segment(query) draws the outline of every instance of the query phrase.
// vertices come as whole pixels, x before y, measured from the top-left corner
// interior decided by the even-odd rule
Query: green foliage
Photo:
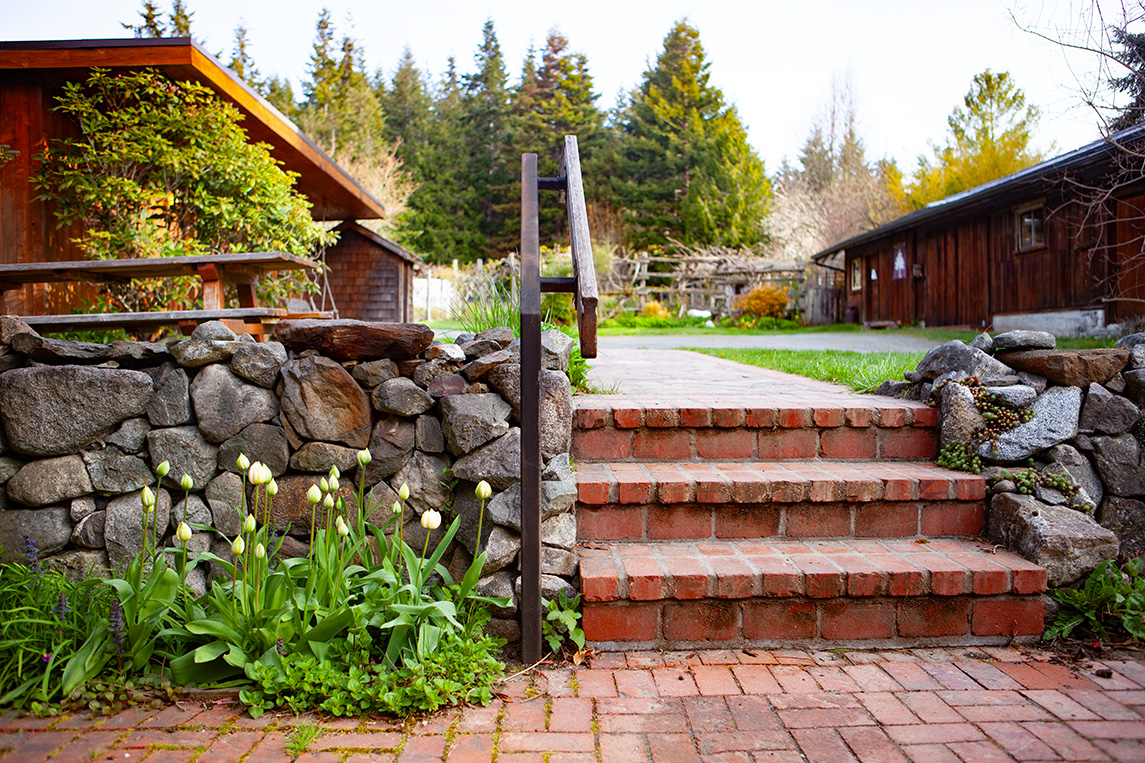
[[[1041,161],[1041,155],[1030,150],[1032,135],[1041,114],[1035,106],[1027,105],[1024,94],[1007,72],[995,73],[988,69],[974,76],[971,88],[963,100],[963,107],[956,107],[948,119],[950,131],[947,144],[934,150],[934,160],[920,157],[918,168],[908,194],[909,203],[916,208],[1018,171]]]
[[[1112,57],[1125,69],[1125,75],[1111,79],[1110,84],[1114,90],[1126,94],[1129,98],[1129,102],[1119,108],[1117,116],[1109,123],[1110,132],[1123,130],[1141,123],[1145,118],[1145,33],[1137,32],[1129,32],[1127,28],[1112,27],[1109,31],[1113,44],[1119,48]]]
[[[544,600],[546,611],[545,618],[542,622],[542,634],[553,654],[560,654],[565,643],[570,642],[579,650],[584,648],[586,638],[580,625],[581,614],[580,610],[581,596],[577,594],[570,598],[566,591],[561,589],[556,600]]]
[[[983,466],[982,462],[977,453],[977,449],[974,445],[964,442],[954,441],[943,447],[938,454],[937,464],[942,467],[977,474],[981,473]]]
[[[73,581],[58,571],[42,569],[34,543],[25,541],[25,561],[0,566],[0,609],[5,613],[0,622],[0,705],[40,714],[56,712],[64,696],[62,685],[65,667],[86,641],[91,623],[106,618],[109,602],[107,591],[94,580]]]
[[[80,137],[52,141],[44,152],[41,167],[34,180],[42,199],[53,201],[60,226],[76,224],[83,230],[76,243],[93,259],[275,250],[307,257],[314,245],[331,239],[309,216],[310,203],[292,188],[296,175],[281,170],[265,144],[251,144],[239,123],[242,115],[201,84],[174,82],[153,69],[113,75],[106,69],[93,68],[85,81],[66,83],[56,109],[79,124]],[[195,301],[185,282],[146,281],[127,287],[108,287],[103,300],[107,308],[123,310],[169,309],[173,303],[186,308]],[[263,296],[276,301],[288,291],[307,290],[296,278],[287,276],[261,280]]]
[[[1055,621],[1044,635],[1045,640],[1068,638],[1078,629],[1091,632],[1104,641],[1127,635],[1134,640],[1145,639],[1145,577],[1141,576],[1145,560],[1138,558],[1127,561],[1121,569],[1111,560],[1100,563],[1080,588],[1062,588],[1050,590],[1049,595],[1062,606]]]
[[[667,243],[671,238],[685,243],[716,244],[732,247],[751,246],[763,238],[761,223],[771,191],[760,160],[746,142],[746,135],[735,109],[726,104],[722,91],[710,84],[710,67],[696,29],[681,20],[669,31],[655,65],[648,70],[621,118],[620,157],[616,195],[631,226],[629,243],[636,248]]]
[[[694,351],[742,363],[764,367],[820,380],[844,384],[859,392],[870,392],[888,378],[900,378],[905,371],[914,370],[925,353],[862,353],[847,351],[799,351],[744,349],[684,348]]]
[[[1046,471],[1038,472],[1031,458],[1029,468],[1003,471],[996,476],[991,485],[1001,480],[1009,480],[1015,483],[1017,493],[1036,496],[1037,487],[1041,487],[1060,492],[1066,499],[1066,504],[1073,509],[1091,514],[1096,510],[1096,506],[1090,502],[1082,503],[1079,497],[1081,488],[1070,476]]]
[[[323,732],[321,728],[315,724],[307,723],[302,723],[295,727],[293,731],[288,735],[288,741],[285,747],[286,751],[291,755],[296,758],[302,755],[307,749],[309,745],[320,737]]]

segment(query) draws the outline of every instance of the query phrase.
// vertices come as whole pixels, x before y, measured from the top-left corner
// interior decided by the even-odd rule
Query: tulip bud
[[[339,481],[337,477],[331,476],[328,481],[329,490],[332,492],[336,492],[339,488]]]
[[[256,521],[253,515],[248,514],[245,518],[243,524],[243,532],[250,533],[254,531],[256,527]]]
[[[156,496],[149,487],[145,486],[142,491],[141,496],[141,500],[144,508],[153,509],[156,503]]]
[[[323,500],[323,505],[325,509],[330,510],[334,509],[335,503],[332,495],[326,494]]]
[[[331,466],[329,476],[334,480],[338,479],[341,475],[339,470],[336,464]]]
[[[360,467],[365,467],[371,462],[372,458],[369,449],[362,449],[356,455],[356,460]]]
[[[395,501],[392,506],[391,510],[394,515],[400,515],[402,512],[402,506],[399,501]]]
[[[192,529],[184,522],[180,522],[176,531],[176,537],[180,542],[185,543],[191,539],[192,535]]]
[[[322,499],[322,492],[318,485],[312,485],[307,494],[307,500],[314,505],[318,504]]]
[[[325,493],[330,492],[329,484],[326,478],[324,477],[320,479],[318,484],[321,490]]]
[[[276,495],[279,489],[276,481],[272,477],[266,486],[265,491],[268,496],[272,497]]]
[[[245,550],[245,543],[241,535],[236,537],[231,546],[232,555],[239,556],[243,554]]]
[[[161,478],[166,476],[169,472],[171,467],[169,461],[165,460],[166,461],[161,462],[156,469],[157,476]]]
[[[261,462],[253,462],[247,471],[247,477],[250,482],[255,485],[259,485],[260,471]]]
[[[262,463],[260,472],[261,484],[265,485],[269,483],[273,478],[273,474],[270,468]]]
[[[342,537],[346,537],[349,533],[349,529],[347,525],[341,516],[338,516],[335,524],[338,535]]]
[[[403,483],[398,492],[399,498],[403,501],[408,500],[410,493],[408,485],[409,484]]]
[[[261,543],[257,543],[254,549],[254,555],[257,559],[261,559],[265,558],[266,552],[265,546]]]
[[[492,490],[490,485],[486,480],[482,480],[477,484],[475,492],[477,497],[482,500],[487,500],[492,495]]]
[[[422,514],[421,523],[424,528],[428,530],[435,530],[441,525],[441,514],[433,509],[429,509]]]
[[[238,469],[242,472],[246,472],[250,467],[251,463],[244,453],[240,453],[236,461],[236,465]]]
[[[180,483],[181,488],[185,491],[190,491],[194,487],[194,483],[192,478],[187,474],[183,474],[181,478]]]

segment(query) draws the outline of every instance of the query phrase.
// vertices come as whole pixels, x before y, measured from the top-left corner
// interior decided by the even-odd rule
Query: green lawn
[[[686,348],[693,351],[742,363],[799,375],[819,380],[844,384],[859,392],[870,392],[881,383],[889,379],[902,380],[904,372],[914,369],[925,353],[862,353],[847,351],[801,351],[746,349],[712,349]]]

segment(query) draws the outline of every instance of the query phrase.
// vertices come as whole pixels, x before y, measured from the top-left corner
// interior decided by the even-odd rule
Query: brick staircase
[[[1042,631],[1045,570],[977,538],[983,528],[985,487],[981,477],[942,469],[929,462],[936,454],[936,412],[922,404],[854,396],[844,404],[794,406],[786,399],[772,407],[643,405],[603,396],[579,399],[574,421],[573,452],[577,470],[579,559],[584,597],[583,625],[588,641],[598,649],[797,645],[801,647],[987,644],[1033,639]]]

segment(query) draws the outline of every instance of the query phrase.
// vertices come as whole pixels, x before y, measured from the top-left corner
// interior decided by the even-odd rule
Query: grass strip
[[[878,353],[862,353],[850,351],[803,351],[756,349],[726,349],[684,348],[696,352],[737,362],[771,369],[824,381],[844,384],[859,392],[871,392],[881,383],[889,379],[903,379],[903,373],[915,368],[923,356],[923,352],[907,353],[892,352]]]

